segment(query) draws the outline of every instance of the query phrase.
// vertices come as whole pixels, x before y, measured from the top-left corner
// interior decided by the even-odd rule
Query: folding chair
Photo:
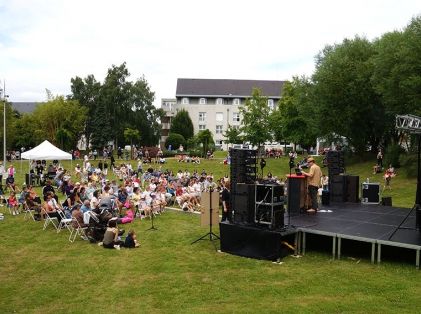
[[[45,220],[43,228],[44,231],[50,223],[53,225],[56,230],[57,230],[58,226],[58,218],[56,217],[51,217],[45,210],[44,212],[45,216]],[[55,222],[56,220],[57,224]]]
[[[61,220],[59,224],[58,223],[57,232],[58,233],[60,232],[62,228],[67,228],[71,234],[71,228],[72,218],[67,218],[64,213],[64,211],[59,210],[58,212],[61,218]]]
[[[28,215],[33,219],[31,220],[36,221],[33,213],[32,212],[32,208],[30,208],[26,202],[23,202],[22,205],[24,213],[25,211],[24,219],[26,220],[27,215]]]
[[[69,238],[69,240],[72,244],[73,243],[78,235],[84,240],[88,240],[88,239],[85,232],[88,228],[86,227],[82,227],[79,223],[76,218],[72,218],[72,221],[70,226],[71,230]]]

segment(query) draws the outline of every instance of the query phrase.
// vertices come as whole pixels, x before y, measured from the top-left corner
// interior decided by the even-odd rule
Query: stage
[[[220,223],[221,245],[221,250],[233,254],[255,258],[274,260],[283,257],[281,241],[287,241],[295,246],[295,254],[305,255],[307,249],[314,249],[313,243],[318,245],[322,242],[331,248],[332,258],[340,259],[343,251],[350,247],[361,247],[360,253],[368,255],[373,263],[381,263],[383,250],[394,250],[392,254],[399,256],[402,249],[409,251],[414,255],[416,267],[420,268],[421,232],[415,230],[415,210],[405,219],[411,209],[384,206],[372,204],[368,205],[357,203],[335,203],[328,206],[322,206],[317,214],[311,214],[303,213],[291,216],[290,226],[279,230],[270,230],[264,227],[238,224]],[[285,213],[285,224],[288,225],[288,217]],[[396,228],[404,221],[400,229]],[[311,238],[318,240],[311,242]]]

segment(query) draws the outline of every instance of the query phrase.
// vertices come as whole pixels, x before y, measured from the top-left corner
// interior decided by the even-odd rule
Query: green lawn
[[[66,229],[57,235],[51,226],[46,230],[42,231],[42,223],[23,219],[23,215],[14,217],[6,213],[5,221],[0,221],[1,255],[0,289],[0,313],[209,313],[245,312],[250,313],[340,313],[344,312],[369,313],[418,313],[421,303],[420,274],[411,263],[384,262],[378,266],[370,264],[369,257],[362,259],[346,257],[339,261],[332,260],[328,253],[310,251],[302,258],[286,257],[281,265],[217,252],[208,240],[191,245],[191,242],[207,232],[207,228],[201,228],[198,215],[167,210],[155,220],[158,231],[146,231],[150,226],[150,220],[137,221],[124,227],[136,229],[141,242],[141,248],[130,250],[107,250],[79,239],[72,244],[67,240],[68,234]],[[415,179],[407,180],[402,169],[392,183],[393,205],[411,207],[415,197]],[[176,170],[185,168],[212,171],[216,177],[229,173],[229,168],[216,159],[197,166],[180,164],[172,160],[165,166]],[[380,175],[372,176],[371,171],[372,161],[348,167],[348,173],[359,174],[363,178],[370,177],[371,181],[380,181]],[[288,159],[274,160],[270,159],[265,170],[279,176],[288,173]],[[18,176],[18,183],[23,179]],[[18,162],[16,168],[21,170]]]

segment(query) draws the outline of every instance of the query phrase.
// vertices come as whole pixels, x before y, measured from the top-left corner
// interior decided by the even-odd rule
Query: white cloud
[[[8,92],[12,101],[44,101],[46,87],[56,94],[69,94],[71,77],[93,74],[101,82],[112,63],[118,65],[125,61],[133,79],[145,75],[157,97],[156,105],[162,97],[174,97],[177,77],[259,79],[288,80],[292,75],[311,74],[314,67],[314,56],[326,45],[340,42],[346,37],[353,37],[357,34],[373,39],[386,32],[405,27],[413,16],[421,13],[421,3],[417,1],[367,1],[357,0],[352,2],[334,1],[298,1],[291,3],[273,0],[251,1],[218,0],[208,1],[178,0],[132,1],[30,0],[0,0],[0,79],[6,79]]]

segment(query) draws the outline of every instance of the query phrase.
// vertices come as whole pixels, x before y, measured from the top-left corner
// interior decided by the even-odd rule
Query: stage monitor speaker
[[[378,204],[380,201],[380,184],[378,183],[363,183],[362,186],[362,203],[365,204]]]

